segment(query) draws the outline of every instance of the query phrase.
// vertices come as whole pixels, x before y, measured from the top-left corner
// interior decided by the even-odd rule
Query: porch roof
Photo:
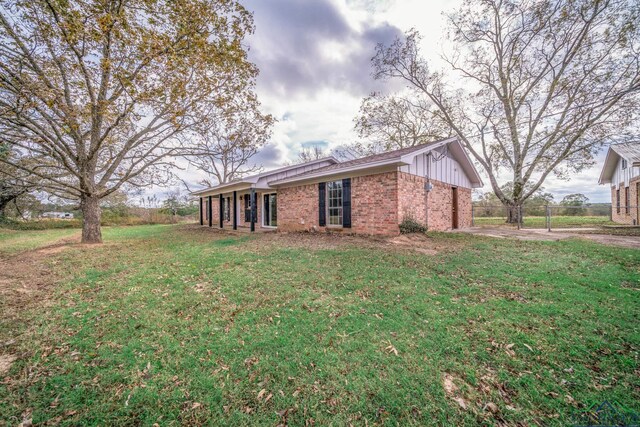
[[[279,175],[291,173],[295,174],[296,169],[303,169],[304,174],[304,168],[312,167],[321,168],[323,163],[329,164],[333,164],[339,161],[333,157],[326,157],[301,164],[291,165],[249,176],[226,183],[210,187],[190,193],[196,196],[203,196],[216,195],[233,191],[237,191],[248,190],[252,188],[260,190],[268,190],[272,189],[268,184],[268,178]]]

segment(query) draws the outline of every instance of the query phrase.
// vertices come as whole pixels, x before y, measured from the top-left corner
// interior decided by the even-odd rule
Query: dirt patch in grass
[[[0,305],[3,315],[3,323],[9,326],[19,321],[23,313],[33,308],[46,306],[53,286],[58,278],[54,267],[55,261],[54,256],[72,247],[79,247],[78,238],[66,238],[54,244],[37,249],[25,251],[15,255],[5,256],[0,256]]]
[[[6,354],[4,355],[0,355],[0,376],[2,376],[8,373],[13,363],[17,358],[15,355],[10,354]]]

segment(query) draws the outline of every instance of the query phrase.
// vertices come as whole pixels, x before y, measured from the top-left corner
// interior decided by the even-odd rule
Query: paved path
[[[574,230],[581,233],[572,232],[572,230],[552,231],[550,232],[544,229],[523,229],[519,230],[515,228],[501,227],[473,227],[459,230],[459,231],[474,234],[499,238],[511,238],[523,240],[544,241],[556,241],[574,237],[582,238],[609,245],[640,249],[640,236],[628,236],[601,234],[584,234],[585,231],[593,231],[596,229],[589,229],[583,228]]]

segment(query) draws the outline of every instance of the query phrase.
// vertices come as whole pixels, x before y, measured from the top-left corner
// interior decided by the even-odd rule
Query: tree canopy
[[[252,16],[235,0],[144,0],[88,0],[75,2],[35,0],[30,2],[6,0],[0,8],[0,141],[15,148],[17,156],[0,161],[26,172],[51,193],[80,201],[84,217],[83,242],[101,242],[99,200],[125,185],[146,186],[163,182],[174,158],[190,148],[190,140],[182,136],[202,120],[203,114],[212,103],[222,104],[235,93],[251,89],[257,72],[256,67],[248,61],[242,39],[254,30]],[[35,158],[38,162],[23,162]]]
[[[449,38],[453,47],[443,56],[447,66],[442,70],[434,70],[422,55],[420,45],[421,35],[413,29],[389,45],[379,45],[372,61],[374,78],[383,79],[399,79],[406,82],[411,94],[408,98],[414,106],[421,106],[423,116],[446,126],[466,147],[484,171],[498,199],[507,206],[519,206],[534,194],[550,175],[566,178],[592,164],[595,155],[605,143],[631,138],[637,129],[640,106],[640,3],[630,0],[520,1],[508,0],[471,0],[449,17]],[[506,174],[514,186],[510,195],[502,191],[500,183]]]

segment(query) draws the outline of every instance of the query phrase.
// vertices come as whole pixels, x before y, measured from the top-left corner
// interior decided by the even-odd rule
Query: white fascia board
[[[247,180],[248,181],[241,181],[230,183],[225,184],[217,186],[191,193],[192,195],[197,196],[203,196],[216,195],[236,190],[240,190],[247,189],[251,187],[253,183]]]
[[[610,147],[607,152],[598,183],[601,185],[611,183],[611,177],[617,165],[617,162],[621,156]],[[613,167],[611,164],[613,161]]]

